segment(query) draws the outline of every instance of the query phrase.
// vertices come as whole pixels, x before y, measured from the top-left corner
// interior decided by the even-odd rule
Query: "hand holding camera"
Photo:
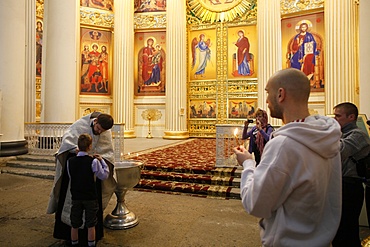
[[[247,119],[244,123],[245,126],[248,126],[249,124],[254,122],[253,119]]]

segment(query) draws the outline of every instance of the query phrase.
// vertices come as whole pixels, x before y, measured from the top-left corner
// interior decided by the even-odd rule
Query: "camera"
[[[253,123],[255,121],[252,119],[248,119],[248,121],[247,119],[248,123]]]

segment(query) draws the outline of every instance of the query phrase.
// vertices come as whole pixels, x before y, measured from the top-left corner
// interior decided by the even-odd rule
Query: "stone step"
[[[28,160],[22,160],[16,159],[18,160],[12,160],[7,162],[6,165],[8,167],[26,169],[43,170],[50,171],[55,171],[55,164],[53,163],[48,162],[44,162]]]
[[[26,155],[22,155],[16,156],[16,158],[17,160],[28,161],[40,162],[55,163],[55,157],[50,155],[36,155],[24,154]]]
[[[220,197],[236,199],[240,199],[240,183],[241,167],[230,173],[231,169],[216,167],[207,174],[184,173],[164,171],[142,170],[142,174],[141,181],[136,189],[146,191],[153,191],[165,193],[172,192],[180,194],[187,194],[195,196],[208,197]],[[8,160],[5,167],[0,167],[0,173],[8,173],[16,175],[27,176],[46,179],[54,179],[55,171],[55,157],[48,155],[21,155],[13,159]],[[174,191],[171,187],[171,185],[177,188]],[[152,186],[153,182],[157,185]]]
[[[192,183],[171,181],[155,180],[151,180],[141,179],[139,183],[133,189],[144,191],[150,191],[163,193],[180,194],[184,194],[202,197],[210,197],[232,199],[240,199],[240,189],[228,186],[212,185]]]
[[[1,167],[1,173],[7,173],[17,175],[32,177],[38,178],[47,179],[53,180],[54,178],[55,172],[50,170],[43,170],[27,169],[8,167]]]
[[[141,179],[153,179],[165,181],[174,181],[181,182],[196,183],[203,184],[218,185],[236,187],[240,187],[240,178],[236,177],[221,177],[217,175],[194,174],[186,173],[169,172],[165,172],[146,170],[141,170]]]

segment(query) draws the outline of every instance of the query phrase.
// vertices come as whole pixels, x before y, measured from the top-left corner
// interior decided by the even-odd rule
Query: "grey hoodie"
[[[283,246],[307,246],[311,247],[328,246],[335,235],[340,222],[341,208],[341,163],[339,150],[341,133],[339,124],[334,119],[322,116],[309,116],[302,122],[290,122],[272,133],[272,139],[267,143],[259,166],[255,169],[253,160],[248,160],[243,163],[244,169],[242,173],[241,190],[242,203],[247,212],[257,217],[264,218],[260,220],[261,231],[262,246],[272,246],[276,247]]]

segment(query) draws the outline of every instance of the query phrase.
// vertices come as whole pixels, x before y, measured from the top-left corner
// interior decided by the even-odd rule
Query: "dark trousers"
[[[366,206],[367,218],[369,229],[370,227],[370,187],[368,186],[366,186],[365,189],[365,202]]]
[[[62,177],[62,181],[59,199],[57,211],[55,214],[55,220],[53,236],[57,239],[61,239],[71,241],[71,227],[63,222],[62,223],[61,216],[62,212],[68,187],[69,180],[68,173],[64,170]],[[101,180],[96,178],[96,182],[98,197],[99,209],[97,214],[98,222],[95,227],[96,233],[96,241],[102,239],[104,235],[103,220],[102,199],[101,188]],[[87,245],[88,234],[88,230],[86,227],[83,229],[79,229],[79,240],[80,244]],[[75,156],[74,154],[69,154],[69,158]]]
[[[359,218],[363,204],[364,196],[364,188],[362,182],[358,180],[348,178],[343,178],[342,187],[342,214],[339,228],[335,237],[332,243],[332,247],[361,247],[361,243],[359,235]]]

